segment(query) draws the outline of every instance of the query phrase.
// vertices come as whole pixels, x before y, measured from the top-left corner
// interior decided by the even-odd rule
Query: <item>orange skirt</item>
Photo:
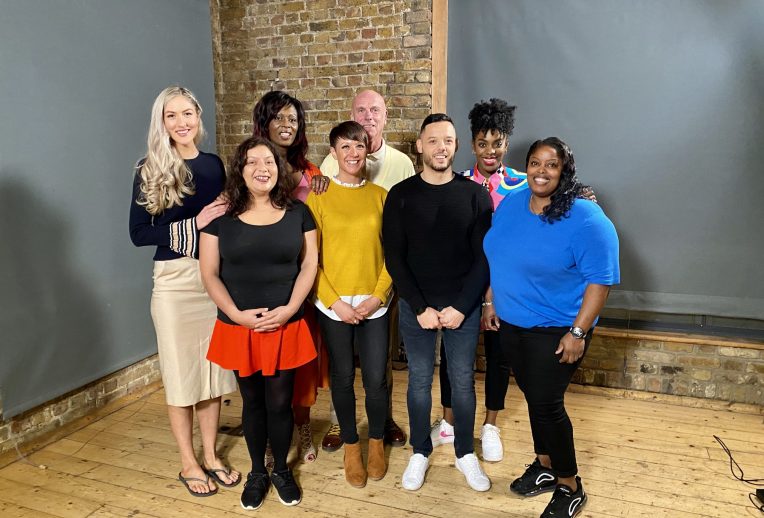
[[[226,369],[239,371],[239,376],[246,377],[260,371],[266,376],[274,375],[277,370],[295,369],[310,362],[316,358],[316,348],[307,323],[302,319],[289,323],[274,331],[268,332],[256,332],[242,326],[228,324],[216,319],[207,355],[208,360]]]

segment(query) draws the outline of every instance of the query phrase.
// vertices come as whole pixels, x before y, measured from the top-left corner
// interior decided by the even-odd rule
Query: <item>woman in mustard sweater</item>
[[[338,160],[339,172],[332,179],[326,192],[320,196],[310,193],[305,203],[312,211],[319,233],[319,265],[316,283],[315,305],[319,312],[319,323],[330,356],[331,392],[344,444],[344,464],[346,480],[354,487],[364,487],[367,479],[378,480],[384,477],[387,468],[384,454],[383,437],[388,405],[386,378],[388,327],[387,306],[393,281],[385,269],[381,237],[382,213],[387,191],[364,179],[365,161],[368,148],[368,136],[361,125],[353,121],[346,121],[333,128],[330,134],[331,155]],[[364,468],[356,422],[354,383],[355,373],[353,345],[357,337],[362,377],[366,395],[365,404],[369,426],[368,470]]]

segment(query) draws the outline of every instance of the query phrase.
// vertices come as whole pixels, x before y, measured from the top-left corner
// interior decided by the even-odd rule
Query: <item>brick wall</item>
[[[257,99],[272,89],[284,90],[302,101],[307,113],[309,160],[319,164],[328,152],[328,134],[333,125],[349,117],[351,99],[359,89],[373,87],[387,99],[388,121],[385,136],[388,143],[412,156],[419,124],[432,110],[431,0],[398,0],[370,2],[359,0],[210,0],[213,22],[213,43],[215,67],[218,150],[225,162],[229,159],[237,145],[251,133],[251,111]]]
[[[602,329],[596,332],[589,350],[573,381],[580,384],[637,390],[658,393],[722,400],[737,403],[764,405],[764,346],[760,345],[729,342],[688,337],[660,336],[629,337],[618,331],[611,332]]]
[[[17,443],[28,442],[92,412],[117,399],[137,392],[160,379],[158,356],[154,355],[148,358],[44,404],[7,420],[0,415],[0,453],[13,449]]]
[[[432,0],[396,0],[372,2],[356,0],[210,0],[212,16],[217,118],[218,151],[226,161],[240,141],[251,134],[251,111],[257,99],[271,89],[285,90],[300,99],[306,107],[311,160],[319,164],[328,151],[327,137],[332,125],[349,117],[350,101],[358,89],[369,87],[376,89],[388,100],[387,141],[414,158],[414,144],[419,124],[432,108]],[[595,337],[589,353],[574,381],[581,384],[719,399],[736,402],[761,404],[764,381],[764,351],[700,343],[631,338],[606,334],[600,331]],[[477,369],[484,370],[484,358],[479,354]]]

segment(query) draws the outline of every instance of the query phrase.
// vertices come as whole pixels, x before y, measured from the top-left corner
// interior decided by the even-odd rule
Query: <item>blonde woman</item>
[[[192,93],[183,87],[174,86],[163,89],[152,106],[146,156],[137,164],[130,213],[130,236],[135,246],[155,246],[151,312],[156,331],[161,373],[165,391],[171,429],[180,450],[182,468],[178,477],[192,496],[203,497],[217,494],[219,484],[230,488],[240,483],[240,473],[229,469],[216,454],[216,440],[222,395],[237,390],[233,374],[205,360],[216,315],[216,306],[208,297],[202,284],[198,263],[198,232],[226,211],[226,203],[219,198],[225,179],[222,162],[217,155],[201,152],[197,146],[204,136],[200,105]],[[201,465],[196,457],[193,445],[193,417],[195,409],[199,421],[204,457]]]

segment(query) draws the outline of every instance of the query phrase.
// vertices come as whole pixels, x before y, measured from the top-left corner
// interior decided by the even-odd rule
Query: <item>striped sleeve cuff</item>
[[[197,241],[198,233],[195,218],[190,218],[176,222],[170,223],[170,243],[169,248],[177,253],[189,257],[198,258],[198,246]]]

